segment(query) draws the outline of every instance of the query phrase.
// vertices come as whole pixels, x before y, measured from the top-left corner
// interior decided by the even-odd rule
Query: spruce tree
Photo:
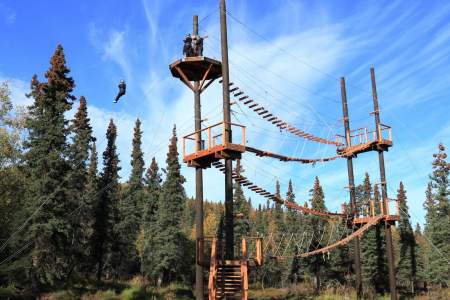
[[[435,227],[436,221],[436,206],[434,201],[432,184],[433,183],[429,182],[426,189],[425,194],[425,199],[423,205],[425,212],[425,222],[424,233],[423,231],[424,236],[431,237],[433,230],[434,225]],[[426,282],[432,282],[432,274],[430,262],[430,258],[432,249],[432,247],[428,242],[423,249],[426,258],[427,258],[424,262],[424,268],[425,278]]]
[[[116,147],[117,129],[112,119],[111,119],[106,133],[107,145],[103,155],[103,169],[100,178],[100,190],[98,202],[94,210],[94,214],[93,235],[92,239],[93,243],[93,256],[95,264],[97,281],[101,280],[106,266],[110,269],[115,277],[117,277],[118,259],[118,247],[117,232],[115,225],[118,219],[118,206],[119,178],[118,171],[120,171],[118,154]]]
[[[273,211],[272,212],[274,221],[278,232],[285,232],[286,230],[286,226],[284,218],[283,208],[281,203],[276,202],[274,205]],[[275,194],[279,199],[283,198],[281,197],[280,184],[278,180],[276,181]]]
[[[385,247],[384,227],[383,224],[377,224],[368,230],[361,240],[362,250],[362,275],[365,285],[377,293],[383,294],[387,285],[386,279],[387,265]],[[376,215],[381,214],[380,201],[380,192],[377,184],[376,186],[375,184],[373,192],[373,201]],[[362,188],[362,195],[367,199],[372,199],[372,197],[368,198],[371,193],[371,188],[370,179],[366,172],[366,176]]]
[[[71,170],[69,178],[69,182],[72,193],[73,202],[79,205],[79,212],[71,215],[71,222],[74,229],[74,259],[73,264],[79,268],[83,269],[87,260],[88,254],[88,242],[91,228],[90,225],[92,216],[89,203],[91,195],[87,193],[88,169],[87,165],[89,158],[89,152],[92,146],[91,145],[94,140],[92,133],[92,128],[88,117],[87,104],[85,97],[81,95],[78,109],[71,124],[72,140],[70,147],[70,156]]]
[[[248,237],[250,234],[250,207],[248,203],[245,198],[241,185],[235,181],[234,186],[233,199],[233,210],[236,216],[234,223],[234,230],[235,244],[240,246],[242,237]],[[240,160],[237,160],[236,166],[234,170],[236,174],[241,175],[244,171],[240,163]]]
[[[81,268],[88,271],[92,270],[92,266],[96,264],[93,258],[93,251],[94,247],[93,234],[95,218],[95,211],[99,205],[100,193],[100,179],[98,173],[98,155],[95,141],[93,141],[90,153],[89,164],[87,174],[85,193],[86,201],[84,202],[86,218],[88,222],[83,225],[86,233],[84,237],[88,240],[81,242],[85,248],[85,253],[87,253],[88,257],[85,262],[81,264]]]
[[[435,221],[436,207],[434,200],[432,183],[430,181],[427,186],[427,188],[425,194],[426,197],[423,206],[424,208],[426,213],[425,218],[425,232],[426,234],[430,234]]]
[[[415,257],[416,255],[416,289],[426,289],[426,272],[425,265],[426,257],[426,253],[425,249],[426,241],[422,234],[422,232],[419,223],[417,223],[414,233],[414,236],[416,244],[415,250],[416,250]]]
[[[400,216],[400,220],[398,225],[398,229],[400,238],[399,242],[400,246],[400,255],[397,267],[397,279],[401,286],[409,287],[412,293],[414,292],[417,279],[416,276],[417,272],[416,251],[416,244],[414,235],[409,218],[406,193],[403,183],[401,181],[398,191],[397,200],[399,204]]]
[[[450,265],[446,259],[450,256],[450,185],[449,181],[450,165],[447,161],[447,155],[443,144],[439,144],[438,149],[438,153],[433,154],[434,160],[432,164],[433,171],[430,177],[433,191],[434,216],[430,223],[429,228],[430,233],[429,236],[431,241],[434,245],[430,254],[430,281],[441,286],[448,286],[450,281]]]
[[[186,198],[183,184],[185,180],[180,171],[181,167],[178,158],[176,128],[174,127],[170,143],[166,161],[166,178],[163,184],[161,194],[159,198],[157,219],[156,223],[155,244],[154,258],[155,264],[154,272],[162,281],[165,284],[182,278],[183,274],[181,271],[187,263],[184,255],[186,250],[187,240],[182,231],[181,225],[181,221]]]
[[[376,291],[379,293],[383,293],[388,285],[388,279],[385,275],[388,271],[388,265],[386,251],[386,241],[384,223],[380,223],[374,226],[375,231],[376,249],[377,264],[376,273],[374,279]],[[374,198],[375,214],[381,214],[381,210],[382,200],[378,184],[374,186]]]
[[[378,249],[376,229],[373,227],[367,231],[367,233],[361,238],[362,250],[362,276],[366,286],[373,287],[376,291],[378,286],[373,284],[376,280],[378,270],[377,265]],[[370,179],[366,172],[363,184],[358,186],[357,189],[358,190],[357,197],[358,201],[356,202],[361,204],[360,209],[360,213],[364,214],[364,203],[372,199],[372,191]]]
[[[286,214],[286,227],[288,233],[293,235],[298,238],[300,233],[301,227],[299,212],[294,209],[288,208]],[[290,282],[295,284],[298,282],[300,267],[300,259],[295,257],[290,261],[290,267],[288,275]],[[295,200],[295,195],[293,191],[293,186],[291,180],[289,180],[287,193],[286,194],[286,200],[292,203],[296,203]],[[300,249],[295,248],[293,253],[290,254],[294,255],[298,255],[300,250]]]
[[[119,203],[119,209],[120,215],[118,224],[116,224],[116,228],[121,239],[121,272],[125,274],[134,274],[139,272],[139,263],[138,254],[136,246],[136,242],[139,234],[142,217],[142,205],[144,197],[143,175],[144,171],[144,166],[143,153],[141,147],[142,132],[140,127],[141,123],[138,118],[135,123],[134,134],[132,143],[131,164],[131,174],[124,192],[123,197]]]
[[[147,170],[144,181],[146,194],[144,204],[143,213],[142,228],[144,235],[142,266],[142,272],[148,276],[154,273],[154,269],[155,263],[153,255],[154,255],[155,235],[157,231],[156,222],[157,219],[158,203],[161,192],[161,184],[162,180],[158,165],[155,158],[153,156],[150,166]]]
[[[25,157],[28,174],[29,187],[27,200],[28,204],[29,215],[33,215],[32,223],[27,232],[27,240],[33,241],[33,248],[31,252],[31,260],[30,273],[32,281],[32,288],[36,294],[46,288],[67,282],[71,266],[69,259],[72,253],[72,237],[74,233],[72,225],[66,213],[73,211],[76,204],[70,201],[70,190],[68,176],[71,168],[67,160],[68,152],[67,137],[69,133],[68,122],[65,117],[65,113],[69,111],[75,98],[72,93],[74,86],[74,81],[69,75],[69,69],[66,64],[63,47],[58,45],[50,61],[50,67],[45,74],[47,82],[40,82],[35,74],[31,82],[31,92],[28,96],[33,99],[33,103],[29,108],[29,116],[26,123],[28,131],[28,139],[26,143],[27,152]]]
[[[313,233],[312,238],[309,250],[311,251],[320,248],[324,246],[323,240],[323,236],[326,231],[327,221],[322,218],[318,216],[312,215],[310,218],[310,226],[309,230]],[[320,291],[321,283],[321,270],[328,267],[328,263],[322,255],[315,255],[307,259],[309,265],[309,269],[311,273],[315,276],[316,288],[316,292]],[[311,197],[310,201],[312,210],[320,211],[327,211],[325,204],[325,197],[318,177],[315,177],[313,189],[310,190]]]
[[[369,174],[366,172],[362,187],[362,198],[360,202],[361,206],[360,207],[361,214],[364,216],[369,216],[370,214],[370,202],[372,199],[372,186],[370,180]]]

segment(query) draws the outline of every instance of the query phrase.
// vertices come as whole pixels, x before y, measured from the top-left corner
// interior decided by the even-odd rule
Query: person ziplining
[[[184,57],[188,57],[203,56],[203,43],[204,39],[208,37],[207,35],[205,36],[195,35],[191,36],[191,34],[187,34],[184,39],[183,42],[183,53]]]
[[[126,84],[124,80],[120,80],[120,82],[118,86],[119,90],[119,91],[114,101],[113,102],[113,103],[117,103],[120,98],[126,94]]]

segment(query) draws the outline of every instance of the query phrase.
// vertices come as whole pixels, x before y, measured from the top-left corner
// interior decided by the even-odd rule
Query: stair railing
[[[241,275],[241,300],[247,300],[248,298],[248,259],[247,246],[245,238],[242,238],[242,255],[240,267]]]
[[[256,253],[255,264],[258,266],[262,266],[263,262],[263,240],[261,237],[257,237],[256,240]]]

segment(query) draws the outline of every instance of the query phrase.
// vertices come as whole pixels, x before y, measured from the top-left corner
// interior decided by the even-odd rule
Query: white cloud
[[[103,60],[107,61],[111,61],[118,65],[125,76],[126,81],[131,81],[134,79],[132,78],[131,65],[129,59],[129,52],[125,49],[126,45],[125,37],[127,32],[124,30],[120,31],[114,29],[106,33],[102,30],[97,27],[94,23],[90,23],[88,31],[89,39],[94,48],[101,53]]]
[[[31,104],[32,104],[32,99],[31,99],[25,96],[30,91],[29,87],[29,83],[19,79],[13,78],[4,77],[0,77],[0,82],[7,81],[11,92],[11,99],[13,103],[14,106],[27,106]]]

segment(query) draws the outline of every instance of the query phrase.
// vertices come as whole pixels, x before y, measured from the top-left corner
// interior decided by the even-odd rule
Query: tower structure
[[[204,242],[203,229],[203,169],[224,158],[225,188],[225,238],[223,258],[231,262],[232,267],[234,258],[233,211],[232,161],[241,157],[241,153],[245,151],[245,126],[231,123],[230,106],[230,84],[229,75],[225,1],[220,0],[220,16],[222,47],[222,62],[198,54],[188,55],[172,63],[169,67],[173,77],[178,78],[194,93],[195,132],[183,137],[182,151],[183,155],[183,161],[196,170],[196,214],[195,218],[197,243],[196,252],[196,299],[203,299],[203,268],[206,264],[203,255]],[[217,79],[222,77],[223,91],[223,121],[208,127],[202,128],[201,109],[201,103],[200,94]],[[198,37],[198,17],[194,15],[192,37]],[[232,134],[232,127],[241,136],[240,143],[233,143]],[[222,245],[220,240],[218,244]]]
[[[347,158],[348,175],[350,198],[350,214],[352,218],[352,225],[361,226],[368,223],[375,215],[374,204],[371,200],[369,214],[365,216],[359,216],[359,211],[356,206],[353,166],[353,158],[362,153],[370,151],[374,151],[378,152],[380,175],[380,183],[382,190],[382,200],[380,204],[382,219],[382,224],[384,224],[386,236],[386,254],[388,262],[389,276],[389,287],[392,300],[397,300],[395,272],[395,264],[391,228],[399,218],[398,201],[396,214],[391,215],[389,211],[389,205],[388,201],[384,159],[384,152],[389,150],[392,145],[392,134],[391,127],[380,123],[380,115],[376,85],[374,68],[370,68],[371,75],[372,91],[374,110],[371,114],[375,116],[375,130],[370,131],[366,128],[362,128],[355,130],[350,130],[346,91],[345,84],[345,79],[341,77],[341,90],[345,136],[336,136],[342,146],[337,148],[337,153],[342,156]],[[360,253],[360,244],[359,237],[354,238],[354,263],[355,267],[357,298],[362,299],[362,285]]]
[[[170,65],[170,69],[173,76],[180,79],[185,85],[193,91],[194,95],[194,106],[195,132],[193,137],[195,153],[202,150],[202,142],[201,131],[202,127],[201,106],[201,102],[200,95],[213,81],[222,76],[221,63],[216,60],[202,56],[191,56],[185,57],[174,62]],[[200,162],[196,162],[194,159],[190,161],[190,165],[195,167],[196,181],[195,219],[196,231],[196,237],[197,241],[203,241],[203,169],[204,165]],[[195,292],[197,300],[203,299],[204,290],[203,277],[203,243],[197,243],[196,252],[196,285]],[[198,15],[193,16],[193,32],[192,36],[198,36]],[[185,153],[185,147],[183,147],[183,153]]]

